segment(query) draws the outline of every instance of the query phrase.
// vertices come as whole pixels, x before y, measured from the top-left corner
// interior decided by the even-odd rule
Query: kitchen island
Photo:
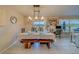
[[[40,44],[44,44],[43,43],[47,45],[48,48],[51,48],[51,44],[56,40],[55,37],[56,36],[52,33],[36,33],[33,32],[29,33],[21,33],[20,36],[21,40],[20,40],[22,44],[23,42],[24,47],[27,48],[31,48],[31,45],[36,42],[39,42]]]

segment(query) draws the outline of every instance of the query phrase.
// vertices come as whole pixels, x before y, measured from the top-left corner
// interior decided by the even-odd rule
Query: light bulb
[[[28,19],[31,20],[33,19],[29,16]]]
[[[38,19],[37,15],[36,17],[35,15],[35,19]]]
[[[45,18],[42,16],[41,19],[42,20]]]

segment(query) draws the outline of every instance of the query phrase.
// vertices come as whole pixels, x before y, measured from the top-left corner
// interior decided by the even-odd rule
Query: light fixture
[[[42,16],[41,19],[42,20],[45,18]]]
[[[28,19],[31,20],[33,19],[29,16]]]
[[[34,10],[33,11],[33,17],[30,17],[29,15],[28,19],[31,20],[43,20],[44,19],[43,15],[42,17],[39,16],[40,12],[40,5],[33,5]]]

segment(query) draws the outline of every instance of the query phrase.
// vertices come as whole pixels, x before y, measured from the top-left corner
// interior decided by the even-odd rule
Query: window
[[[65,32],[71,32],[75,29],[79,28],[79,19],[60,19],[59,24],[60,25],[62,26],[62,30]]]

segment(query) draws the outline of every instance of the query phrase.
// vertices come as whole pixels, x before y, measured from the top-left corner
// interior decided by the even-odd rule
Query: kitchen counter
[[[55,34],[51,33],[39,32],[40,33],[33,32],[29,33],[28,32],[24,33],[20,33],[20,38],[23,39],[51,39],[55,41]]]
[[[23,43],[25,49],[26,48],[31,48],[32,44],[30,43],[40,42],[38,43],[43,44],[47,45],[48,48],[51,48],[51,44],[55,41],[55,35],[53,33],[41,32],[37,33],[39,32],[35,33],[37,32],[29,32],[31,33],[25,32],[27,33],[20,33],[20,35],[21,41],[19,42]]]

